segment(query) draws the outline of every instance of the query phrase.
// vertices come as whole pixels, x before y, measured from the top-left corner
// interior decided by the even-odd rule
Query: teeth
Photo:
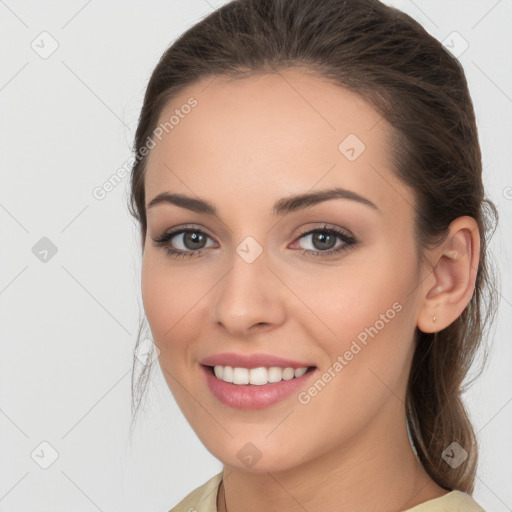
[[[237,367],[233,368],[233,383],[241,385],[245,384],[249,384],[249,370],[246,368]]]
[[[299,377],[305,374],[306,373],[308,368],[298,368],[300,369],[295,369],[294,374],[295,377]]]
[[[241,367],[234,367],[216,365],[214,368],[214,373],[217,378],[226,382],[241,385],[251,384],[254,385],[264,385],[268,383],[280,382],[282,380],[287,380],[304,375],[308,369],[307,367],[295,369],[289,367],[285,368],[277,367],[272,367],[268,368],[262,367],[254,368],[250,369]]]

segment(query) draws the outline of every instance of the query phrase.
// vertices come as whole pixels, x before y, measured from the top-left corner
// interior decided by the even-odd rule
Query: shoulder
[[[486,512],[469,494],[458,490],[453,490],[443,496],[427,501],[407,510],[406,512]]]
[[[216,504],[218,488],[222,480],[223,473],[222,471],[215,475],[206,482],[192,491],[185,497],[174,507],[168,512],[217,512],[217,508]]]

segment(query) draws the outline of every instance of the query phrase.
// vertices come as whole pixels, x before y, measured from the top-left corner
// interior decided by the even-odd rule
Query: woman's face
[[[227,465],[257,472],[285,470],[329,453],[376,449],[384,439],[390,442],[404,429],[404,400],[420,303],[419,286],[421,279],[413,233],[413,193],[393,175],[386,138],[391,126],[357,95],[325,81],[291,69],[231,82],[220,78],[204,80],[186,89],[162,112],[159,123],[169,122],[152,141],[145,180],[147,223],[142,272],[143,303],[166,381],[185,417],[209,451]],[[180,194],[213,206],[216,213],[192,210],[165,200],[148,208],[153,199],[163,193]],[[316,193],[337,188],[348,192],[324,201],[289,201],[290,196]],[[255,384],[227,383],[213,375],[212,364],[239,368],[222,372],[228,381],[233,372],[236,383],[252,377]],[[295,370],[248,371],[257,368],[316,367],[299,377],[288,380]],[[155,243],[164,233],[177,232],[162,246]],[[168,253],[168,248],[181,252],[178,256]],[[269,377],[282,382],[264,383]]]

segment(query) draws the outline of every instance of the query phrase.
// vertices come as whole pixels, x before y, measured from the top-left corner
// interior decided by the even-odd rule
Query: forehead
[[[398,207],[404,201],[412,204],[409,193],[393,174],[388,139],[392,128],[385,119],[358,95],[319,76],[312,76],[294,68],[275,73],[263,74],[232,80],[222,77],[208,77],[184,89],[161,112],[158,125],[165,127],[160,140],[154,138],[156,145],[150,152],[147,164],[145,182],[147,202],[158,193],[172,191],[195,195],[217,202],[215,194],[240,205],[253,205],[266,201],[270,204],[280,197],[320,187],[340,186],[362,193],[378,204]],[[397,203],[397,196],[403,200]]]

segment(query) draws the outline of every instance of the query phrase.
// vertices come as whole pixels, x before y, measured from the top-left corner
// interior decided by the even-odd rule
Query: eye
[[[310,230],[302,234],[298,240],[301,240],[309,238],[312,245],[318,249],[303,249],[300,253],[308,255],[323,257],[344,251],[354,246],[358,241],[352,236],[337,228],[325,226]],[[336,246],[336,239],[341,240],[341,243]]]
[[[195,228],[188,228],[186,229],[181,229],[166,233],[163,233],[161,236],[154,240],[155,245],[164,248],[169,256],[174,257],[190,257],[202,254],[206,240],[211,237],[199,229]],[[177,249],[172,246],[176,243],[183,248],[178,247]],[[176,242],[170,242],[176,238]]]

